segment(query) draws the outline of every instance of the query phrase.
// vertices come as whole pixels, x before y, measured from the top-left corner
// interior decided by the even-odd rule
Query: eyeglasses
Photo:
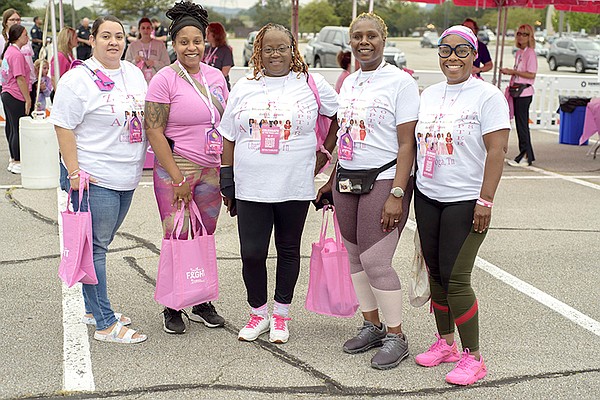
[[[450,57],[453,51],[457,57],[462,58],[466,58],[470,54],[471,50],[471,46],[467,44],[459,44],[454,47],[446,44],[440,44],[438,47],[438,55],[442,58],[446,58]]]
[[[526,32],[517,32],[517,34],[515,35],[520,36],[526,37],[530,36],[530,34]]]
[[[21,18],[9,18],[8,21],[13,22],[21,22]]]
[[[276,52],[281,55],[287,52],[287,50],[292,48],[291,44],[287,46],[281,46],[275,49],[270,47],[263,48],[262,51],[265,55],[271,55],[275,52]]]

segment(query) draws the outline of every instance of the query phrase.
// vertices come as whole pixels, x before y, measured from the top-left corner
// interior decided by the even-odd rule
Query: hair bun
[[[200,5],[193,3],[189,1],[182,1],[176,4],[170,9],[166,12],[166,16],[174,22],[180,19],[185,16],[190,16],[202,22],[203,24],[208,25],[208,14],[207,10]]]

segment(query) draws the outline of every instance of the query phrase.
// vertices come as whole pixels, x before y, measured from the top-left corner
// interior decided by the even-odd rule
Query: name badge
[[[221,135],[216,128],[206,128],[206,132],[205,151],[206,154],[222,154],[223,150],[223,139]]]
[[[422,173],[424,177],[429,178],[433,178],[434,174],[435,163],[436,157],[436,152],[432,149],[428,148],[426,152],[424,163],[423,173]]]
[[[338,158],[343,160],[347,160],[349,161],[353,159],[354,142],[350,133],[347,130],[340,138],[338,148]]]
[[[261,130],[260,149],[260,153],[265,154],[279,154],[279,145],[281,133],[280,127],[263,127],[259,129]]]
[[[131,118],[129,122],[129,143],[138,143],[142,142],[142,126],[141,122],[137,116],[137,113],[134,111]]]

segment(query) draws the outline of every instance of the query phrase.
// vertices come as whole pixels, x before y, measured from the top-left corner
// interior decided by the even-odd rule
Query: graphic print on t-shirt
[[[344,104],[342,104],[338,110],[338,123],[340,127],[340,137],[346,132],[350,133],[355,148],[364,148],[365,144],[369,135],[385,118],[391,105],[387,104],[387,100],[377,98],[371,103],[364,99],[355,98]]]
[[[262,154],[277,154],[281,151],[289,151],[289,145],[287,142],[290,138],[294,129],[292,124],[293,118],[292,106],[288,103],[280,101],[281,102],[267,102],[266,106],[264,105],[249,107],[248,112],[249,117],[245,124],[242,122],[246,129],[251,140],[248,144],[249,149],[259,149]]]
[[[112,93],[102,94],[108,105],[114,110],[116,102],[120,102],[120,106],[124,111],[122,117],[116,117],[112,125],[123,126],[119,139],[120,142],[139,143],[143,141],[144,134],[143,130],[144,120],[144,95],[128,95],[124,97],[118,93]]]

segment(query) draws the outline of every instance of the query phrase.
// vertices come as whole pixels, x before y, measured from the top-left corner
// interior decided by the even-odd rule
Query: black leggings
[[[251,307],[258,308],[267,303],[267,272],[266,263],[271,235],[274,226],[275,245],[277,250],[277,257],[275,301],[282,304],[291,304],[295,287],[300,272],[300,247],[302,234],[310,201],[288,201],[280,203],[263,203],[237,200],[238,226],[243,267],[242,273],[247,292],[247,300]]]
[[[455,324],[458,328],[463,348],[468,348],[472,351],[479,351],[478,302],[471,286],[471,274],[478,250],[486,235],[487,231],[481,234],[477,233],[473,230],[473,215],[476,200],[443,203],[430,199],[415,188],[415,214],[424,258],[429,269],[432,303],[438,331],[441,335],[453,333]]]
[[[7,92],[3,92],[1,95],[3,105],[6,119],[5,128],[6,137],[8,142],[10,157],[16,161],[20,161],[20,149],[19,126],[19,119],[24,116],[26,116],[25,111],[25,102],[17,99]]]
[[[532,96],[528,96],[524,97],[519,97],[513,98],[515,121],[519,144],[519,153],[517,157],[515,157],[515,161],[520,162],[522,158],[526,155],[529,163],[533,162],[535,159],[532,146],[529,124],[529,112],[532,101]]]

